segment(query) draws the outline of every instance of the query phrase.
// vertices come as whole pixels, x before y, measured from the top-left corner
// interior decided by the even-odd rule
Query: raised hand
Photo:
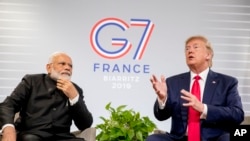
[[[196,96],[195,96],[189,92],[183,89],[182,88],[181,93],[184,95],[181,95],[181,98],[187,101],[186,103],[183,103],[183,106],[187,107],[191,106],[192,107],[196,110],[202,113],[204,109],[204,107],[203,103],[198,100]]]
[[[152,75],[152,77],[150,79],[151,82],[154,90],[155,90],[155,92],[158,96],[160,100],[165,101],[165,100],[167,97],[167,87],[165,79],[166,78],[162,75],[161,74],[160,81],[157,79],[155,75]]]

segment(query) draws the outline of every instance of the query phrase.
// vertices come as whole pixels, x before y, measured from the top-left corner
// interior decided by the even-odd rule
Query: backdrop
[[[157,125],[159,129],[169,130],[171,121],[157,121],[153,114],[153,107],[156,97],[149,80],[152,74],[169,76],[183,72],[188,71],[185,61],[184,54],[185,40],[192,35],[204,35],[211,41],[215,52],[212,70],[235,76],[239,81],[239,91],[243,102],[246,115],[250,115],[250,75],[249,71],[250,67],[250,0],[211,0],[207,1],[191,0],[187,1],[179,0],[160,0],[156,1],[150,0],[108,0],[104,1],[100,0],[0,0],[0,102],[8,96],[26,73],[46,73],[45,66],[51,53],[62,50],[72,56],[74,68],[72,80],[83,88],[86,102],[94,118],[94,126],[102,122],[99,117],[102,116],[106,117],[110,114],[104,108],[107,103],[112,102],[112,106],[124,105],[137,111],[143,116],[149,116]]]

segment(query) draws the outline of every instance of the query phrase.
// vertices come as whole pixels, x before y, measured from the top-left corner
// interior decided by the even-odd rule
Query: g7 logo
[[[142,57],[145,50],[147,46],[147,44],[152,33],[154,26],[154,25],[150,20],[146,19],[131,19],[130,21],[130,25],[128,24],[124,21],[120,19],[116,18],[104,18],[96,23],[93,27],[91,31],[90,38],[90,42],[93,49],[98,55],[103,57],[107,59],[115,59],[120,58],[127,54],[130,50],[132,48],[132,44],[125,38],[112,38],[111,42],[112,46],[120,47],[120,48],[114,51],[110,51],[105,49],[99,42],[99,37],[98,39],[99,34],[102,30],[104,28],[108,26],[115,26],[119,28],[124,31],[125,31],[131,27],[129,26],[138,26],[145,27],[145,29],[141,37],[135,53],[133,59],[136,60],[140,60]]]

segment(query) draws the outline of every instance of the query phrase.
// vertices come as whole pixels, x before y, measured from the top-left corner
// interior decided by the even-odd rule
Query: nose
[[[66,64],[65,66],[64,64],[64,69],[70,71],[72,70],[72,66],[70,64]]]
[[[189,54],[193,52],[191,48],[188,52]]]
[[[186,52],[187,54],[191,54],[193,51],[190,47]]]

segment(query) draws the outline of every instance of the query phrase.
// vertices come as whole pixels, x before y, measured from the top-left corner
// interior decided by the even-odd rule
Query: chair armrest
[[[166,134],[166,131],[161,130],[159,129],[155,129],[153,132],[153,134]]]
[[[77,137],[82,138],[83,138],[87,141],[96,141],[96,128],[92,127],[91,127],[89,128],[88,128],[82,131],[76,131],[70,132],[73,134]]]
[[[241,124],[242,125],[250,125],[250,116],[246,116],[245,115],[244,120]]]
[[[91,127],[89,128],[88,128],[83,131],[76,131],[70,132],[73,134],[77,137],[82,138],[83,138],[87,141],[96,141],[96,128],[92,127]],[[2,135],[0,132],[0,141],[2,140]]]

